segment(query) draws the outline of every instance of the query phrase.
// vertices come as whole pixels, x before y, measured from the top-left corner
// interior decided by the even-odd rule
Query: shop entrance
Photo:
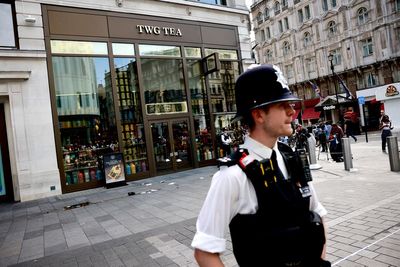
[[[190,144],[189,123],[187,119],[175,119],[173,120],[154,121],[150,122],[153,147],[153,152],[155,165],[157,174],[179,170],[192,167],[193,162]]]
[[[13,192],[11,172],[8,145],[6,127],[4,105],[0,103],[0,202],[13,201],[14,197],[13,196]]]

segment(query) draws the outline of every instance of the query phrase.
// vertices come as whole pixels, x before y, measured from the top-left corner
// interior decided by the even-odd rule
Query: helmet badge
[[[282,86],[282,88],[288,88],[288,84],[287,81],[283,75],[282,71],[275,65],[273,65],[273,67],[276,71],[277,78],[277,82],[279,82]]]

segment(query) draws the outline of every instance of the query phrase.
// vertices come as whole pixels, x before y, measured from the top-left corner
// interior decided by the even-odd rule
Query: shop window
[[[201,49],[196,47],[186,47],[185,46],[184,51],[186,57],[195,58],[201,58]]]
[[[188,75],[188,79],[191,96],[191,103],[192,111],[194,122],[194,127],[196,146],[196,155],[199,162],[205,161],[213,158],[214,155],[213,150],[213,137],[211,133],[211,125],[210,114],[208,106],[208,98],[205,83],[205,78],[202,74],[202,70],[201,61],[197,60],[188,60],[187,63]],[[216,91],[215,86],[211,90]]]
[[[122,146],[125,163],[125,172],[128,176],[138,173],[148,171],[148,162],[142,112],[139,91],[137,71],[137,64],[135,58],[114,58],[114,67],[118,99],[118,103],[121,121],[121,126]]]
[[[170,46],[150,45],[139,45],[139,50],[140,56],[156,56],[161,57],[159,56],[168,57],[181,57],[181,52],[179,47],[175,46]]]
[[[4,1],[0,0],[0,48],[14,48],[17,46],[16,39],[16,21],[15,16],[14,1]]]
[[[101,42],[95,42],[73,41],[51,40],[51,52],[54,54],[67,54],[90,55],[108,55],[107,43]]]
[[[237,60],[238,58],[237,51],[235,50],[214,49],[213,49],[207,48],[205,50],[205,56],[206,56],[210,55],[214,53],[218,53],[219,55],[219,59],[222,60]]]
[[[135,54],[134,46],[133,44],[119,43],[113,43],[112,45],[113,55],[116,56],[134,56]]]
[[[182,64],[182,60],[178,59],[157,59],[141,58],[141,67],[143,79],[143,87],[145,98],[145,110],[148,115],[172,114],[181,113],[187,113],[187,108],[186,95],[185,90]]]
[[[110,72],[108,58],[96,57],[66,57],[52,56],[52,62],[55,92],[60,133],[63,156],[66,186],[71,185],[89,183],[104,179],[102,172],[102,162],[101,158],[104,154],[118,151],[118,141],[116,129],[115,114]]]

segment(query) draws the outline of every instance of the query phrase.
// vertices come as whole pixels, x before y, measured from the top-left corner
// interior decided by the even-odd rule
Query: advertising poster
[[[104,166],[104,172],[105,176],[106,184],[110,184],[118,182],[125,181],[125,173],[124,168],[123,157],[122,153],[114,153],[110,154],[106,154],[103,156]]]

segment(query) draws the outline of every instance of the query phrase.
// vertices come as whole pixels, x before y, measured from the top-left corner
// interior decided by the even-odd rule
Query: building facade
[[[393,105],[399,104],[396,92],[385,98],[387,87],[398,93],[400,77],[400,0],[373,0],[323,0],[311,1],[289,0],[262,0],[253,2],[251,9],[256,40],[255,52],[257,60],[261,63],[271,63],[280,66],[287,77],[291,90],[302,99],[307,100],[321,97],[321,102],[316,108],[315,119],[330,120],[334,122],[343,121],[343,115],[347,107],[351,106],[358,111],[361,124],[366,125],[368,129],[377,129],[381,110],[385,110],[396,124],[400,123],[400,117]],[[344,86],[348,88],[352,97],[347,94]],[[363,104],[359,104],[357,100],[360,96]]]
[[[0,30],[0,112],[1,167],[0,172],[0,200],[23,201],[102,186],[122,178],[129,181],[184,169],[214,164],[220,153],[216,136],[222,128],[229,126],[236,109],[233,90],[236,78],[253,61],[251,57],[248,11],[243,1],[190,1],[176,0],[154,1],[109,0],[95,1],[16,1],[0,0],[0,9],[7,16],[2,16]],[[110,156],[115,162],[120,155],[121,165],[106,172]]]

